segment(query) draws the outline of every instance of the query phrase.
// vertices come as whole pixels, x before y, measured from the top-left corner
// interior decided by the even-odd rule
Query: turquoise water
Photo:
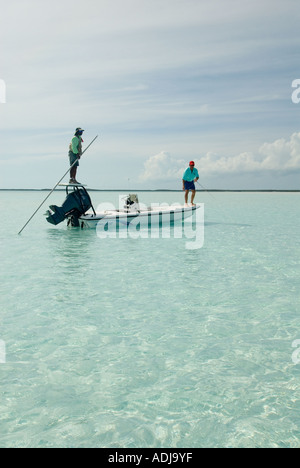
[[[17,233],[45,196],[45,192],[0,192],[1,220],[1,273],[0,339],[6,344],[6,363],[0,364],[0,447],[300,447],[300,365],[292,360],[294,340],[300,339],[300,238],[299,193],[201,193],[196,201],[205,203],[205,244],[200,250],[186,250],[186,239],[99,239],[93,231],[68,230],[65,225],[54,227],[46,223],[42,209],[19,237]],[[182,202],[181,193],[139,193],[140,200],[148,204],[152,202]],[[95,205],[103,201],[117,203],[118,193],[91,193]],[[54,193],[49,203],[60,203],[64,197],[63,193]]]

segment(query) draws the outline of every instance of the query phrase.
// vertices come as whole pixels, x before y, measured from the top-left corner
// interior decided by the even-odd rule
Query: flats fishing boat
[[[183,221],[192,215],[194,211],[200,208],[200,204],[191,206],[185,205],[163,206],[141,207],[138,198],[137,194],[129,194],[124,199],[124,207],[120,209],[104,210],[96,212],[94,208],[89,194],[83,184],[60,184],[66,187],[66,198],[61,207],[52,204],[46,214],[48,223],[56,225],[66,220],[68,226],[95,229],[99,223],[115,223],[116,226],[128,226],[135,220],[134,224],[138,223],[142,226],[148,227],[153,225],[160,226],[164,224],[171,224],[178,221]]]
[[[19,236],[58,186],[65,186],[67,195],[61,207],[51,204],[46,214],[48,222],[53,225],[57,225],[66,220],[68,225],[73,227],[90,228],[97,228],[100,222],[106,228],[106,224],[111,224],[118,229],[121,226],[139,225],[140,226],[160,226],[168,224],[172,224],[177,221],[183,222],[185,219],[191,217],[196,210],[202,205],[183,205],[161,206],[156,204],[149,207],[140,206],[137,194],[130,194],[124,198],[125,203],[123,208],[119,209],[100,210],[96,212],[94,208],[89,194],[83,184],[78,183],[73,179],[67,184],[62,184],[62,181],[78,161],[77,158],[72,165],[40,204],[18,233]],[[82,153],[82,156],[98,137],[98,134]]]

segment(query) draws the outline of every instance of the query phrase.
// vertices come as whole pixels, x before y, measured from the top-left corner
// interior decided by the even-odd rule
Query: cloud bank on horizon
[[[211,153],[208,153],[201,157],[195,159],[195,163],[202,177],[216,175],[258,173],[264,172],[287,175],[291,173],[300,174],[300,133],[294,133],[289,140],[279,139],[271,143],[265,143],[259,147],[256,153],[250,152],[246,152],[233,156],[226,157]],[[184,171],[188,165],[188,161],[175,159],[168,153],[163,151],[158,154],[150,157],[144,164],[144,170],[140,177],[140,181],[170,180],[174,181],[181,177]]]
[[[62,0],[54,5],[34,0],[15,0],[2,5],[0,23],[0,40],[3,45],[0,52],[0,80],[5,81],[6,103],[0,105],[0,188],[51,187],[67,165],[67,148],[74,129],[79,126],[86,128],[85,139],[87,143],[98,133],[101,137],[82,162],[80,172],[89,185],[99,188],[124,188],[129,177],[141,188],[158,188],[165,184],[177,188],[175,180],[190,159],[196,160],[204,178],[215,187],[256,188],[256,176],[260,176],[259,184],[275,188],[298,188],[299,150],[299,118],[300,106],[292,102],[292,83],[300,77],[298,68],[300,37],[297,0],[255,0],[249,3],[230,0],[88,0],[83,4],[77,0]],[[107,175],[112,172],[115,176],[111,181]],[[239,173],[243,178],[233,180]]]

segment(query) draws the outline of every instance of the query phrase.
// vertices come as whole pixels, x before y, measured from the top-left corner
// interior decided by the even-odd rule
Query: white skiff
[[[114,224],[121,226],[128,226],[132,223],[136,224],[139,223],[141,227],[161,226],[168,224],[172,224],[179,221],[183,221],[189,217],[192,216],[194,211],[200,208],[200,205],[186,206],[179,205],[177,206],[173,206],[153,207],[146,209],[126,211],[128,210],[106,210],[101,212],[91,213],[89,212],[79,217],[80,226],[94,229],[101,223],[102,224],[110,223],[110,226]]]

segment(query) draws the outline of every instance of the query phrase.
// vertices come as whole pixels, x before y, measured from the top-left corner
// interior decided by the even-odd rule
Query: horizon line
[[[197,192],[292,192],[296,193],[300,192],[300,189],[210,189],[197,189]],[[86,187],[86,189],[90,191],[99,192],[160,192],[175,192],[182,193],[184,190],[174,189],[130,189],[132,190],[124,189],[95,189]],[[40,189],[34,188],[0,188],[0,191],[36,191],[34,192],[49,191],[49,192],[53,189],[47,188]],[[65,190],[64,188],[60,188],[55,190],[64,192]]]

